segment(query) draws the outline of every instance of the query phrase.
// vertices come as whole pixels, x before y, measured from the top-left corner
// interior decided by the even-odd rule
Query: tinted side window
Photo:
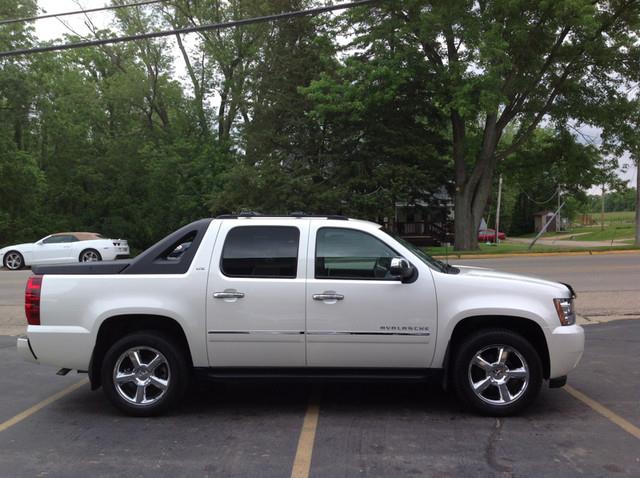
[[[271,226],[242,226],[231,229],[227,235],[223,249],[221,263],[221,271],[226,275],[232,277],[287,278],[295,278],[297,274],[297,265],[299,234],[299,229],[295,227]]]
[[[317,233],[316,244],[315,277],[319,279],[326,278],[357,279],[392,279],[389,273],[391,258],[398,255],[395,251],[378,239],[371,235],[357,230],[338,228],[320,228]]]
[[[57,236],[52,236],[42,241],[44,245],[45,244],[55,244],[64,242],[64,238],[68,236],[59,235],[55,235]]]

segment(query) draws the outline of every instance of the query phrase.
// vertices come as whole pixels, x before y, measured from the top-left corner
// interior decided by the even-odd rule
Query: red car
[[[478,242],[495,242],[496,234],[495,229],[487,229],[478,231]],[[505,240],[506,236],[504,232],[498,232],[498,236],[499,240]]]

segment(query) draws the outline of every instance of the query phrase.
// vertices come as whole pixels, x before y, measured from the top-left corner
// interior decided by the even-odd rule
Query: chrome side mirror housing
[[[389,271],[390,274],[399,280],[405,281],[412,277],[414,273],[414,269],[407,260],[401,257],[395,257],[391,259]]]

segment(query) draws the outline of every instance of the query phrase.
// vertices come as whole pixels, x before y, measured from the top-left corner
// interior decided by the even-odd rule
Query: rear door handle
[[[246,295],[242,292],[234,291],[224,291],[220,292],[215,292],[213,295],[214,298],[219,299],[239,299],[244,297]]]
[[[312,295],[313,300],[323,301],[328,300],[342,300],[344,299],[344,295],[335,293],[333,292],[324,292],[326,293],[316,294]]]

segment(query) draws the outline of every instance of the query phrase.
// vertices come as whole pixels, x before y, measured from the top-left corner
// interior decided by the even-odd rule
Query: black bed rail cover
[[[193,222],[173,232],[137,256],[126,269],[121,272],[124,274],[183,274],[187,272],[205,234],[213,218],[208,218]],[[173,259],[169,258],[169,254],[174,251],[177,246],[187,242],[191,243],[189,247],[178,259]]]
[[[33,273],[37,275],[53,274],[60,275],[88,275],[111,274],[118,274],[130,265],[130,260],[119,260],[117,261],[91,262],[84,263],[32,266]]]

